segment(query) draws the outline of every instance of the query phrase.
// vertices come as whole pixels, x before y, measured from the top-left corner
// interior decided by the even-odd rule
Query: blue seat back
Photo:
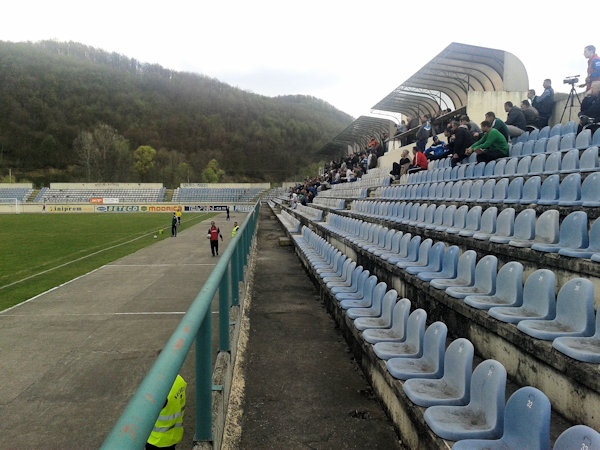
[[[519,159],[516,170],[515,174],[518,175],[526,175],[529,173],[532,157],[528,155],[523,157]]]
[[[406,298],[401,298],[395,305],[392,314],[392,324],[391,328],[395,331],[398,336],[405,337],[407,323],[410,312],[411,306],[411,302]]]
[[[559,189],[559,204],[569,205],[570,204],[578,204],[572,202],[579,202],[581,198],[581,177],[580,173],[571,173],[564,178],[560,184]]]
[[[466,166],[465,164],[462,164],[458,166],[456,178],[457,180],[461,180],[464,179],[465,176]]]
[[[507,162],[505,167],[504,170],[504,176],[511,176],[515,174],[516,172],[517,167],[519,159],[517,158],[510,158]]]
[[[554,174],[546,178],[542,184],[540,192],[540,200],[553,201],[558,199],[559,193],[559,180],[560,180],[558,175]]]
[[[480,162],[475,165],[472,178],[479,178],[483,177],[486,165],[486,163],[484,162]]]
[[[501,179],[497,181],[494,187],[494,191],[493,200],[496,202],[501,202],[505,200],[507,195],[507,191],[509,180],[508,178],[501,178]]]
[[[546,126],[541,129],[537,138],[538,140],[544,138],[548,138],[550,133],[550,126]]]
[[[496,221],[496,228],[495,235],[502,236],[511,236],[513,235],[515,215],[515,208],[506,208],[498,214]]]
[[[513,393],[506,404],[504,418],[504,431],[502,440],[508,448],[533,449],[543,450],[550,448],[550,429],[551,407],[550,401],[542,391],[530,386],[526,386]]]
[[[540,137],[535,143],[533,151],[534,154],[545,153],[548,139],[547,137]]]
[[[595,326],[594,305],[594,288],[593,284],[590,280],[582,278],[573,278],[562,286],[557,296],[556,305],[556,321],[562,324],[566,325],[570,328],[579,332],[581,336],[593,336]]]
[[[492,178],[492,179],[487,180],[482,187],[481,194],[480,198],[483,202],[491,200],[493,197],[496,180]]]
[[[561,173],[578,171],[579,167],[579,150],[575,149],[567,151],[564,155],[562,159],[560,171]]]
[[[560,147],[560,143],[561,137],[560,135],[554,135],[549,138],[546,144],[546,148],[545,152],[547,153],[551,153],[559,151]]]
[[[496,160],[493,160],[486,163],[483,176],[485,178],[487,178],[493,175],[496,163]]]
[[[446,227],[447,228],[452,227],[454,224],[454,218],[456,213],[456,209],[457,209],[455,205],[449,205],[444,212],[443,221],[442,225]]]
[[[520,202],[522,195],[524,181],[523,177],[520,176],[513,179],[508,186],[506,199],[505,199],[504,203],[516,203]]]
[[[407,257],[409,244],[411,242],[412,238],[412,234],[410,233],[404,233],[400,241],[400,245],[398,253],[399,257],[403,258]]]
[[[584,425],[575,425],[564,431],[557,439],[552,450],[594,449],[600,448],[600,433],[589,427]]]
[[[554,272],[546,269],[538,269],[531,274],[525,281],[523,289],[523,306],[545,319],[554,319],[556,312],[555,289],[556,278]]]
[[[530,155],[533,153],[533,149],[535,144],[535,140],[527,140],[523,145],[522,151],[520,156]]]
[[[550,209],[543,212],[537,219],[535,227],[535,240],[547,243],[557,243],[559,239],[559,219],[560,215],[558,210],[554,209]]]
[[[464,181],[461,187],[461,188],[458,199],[460,201],[465,201],[470,198],[470,195],[473,182],[472,180],[466,180],[468,181]]]
[[[590,129],[585,129],[580,132],[577,136],[575,140],[575,147],[579,149],[582,149],[586,148],[591,145],[592,141],[592,134]]]
[[[472,183],[470,195],[468,200],[471,201],[477,201],[481,196],[482,188],[484,183],[484,179],[479,179]]]
[[[561,123],[557,123],[551,128],[549,137],[559,136],[561,135],[561,131],[562,125]]]
[[[470,399],[470,389],[474,351],[473,345],[468,339],[462,338],[458,338],[451,343],[447,348],[444,358],[444,374],[442,378],[457,394],[457,404],[467,404]]]
[[[502,177],[504,174],[505,168],[507,163],[507,159],[502,159],[496,160],[496,163],[494,169],[494,177]]]
[[[507,303],[517,307],[522,303],[523,287],[523,266],[521,263],[514,261],[510,261],[501,267],[497,274],[496,281],[496,296],[507,301]]]
[[[534,141],[538,139],[540,131],[539,129],[534,129],[529,132],[528,141]]]
[[[497,207],[489,207],[482,213],[481,218],[479,231],[483,233],[492,234],[495,232],[496,227],[497,211]]]
[[[456,277],[458,268],[459,252],[460,250],[458,246],[454,245],[445,249],[443,256],[442,265],[442,274],[447,275],[453,278]]]
[[[465,229],[468,230],[475,231],[479,230],[480,226],[482,210],[482,206],[474,206],[468,210],[465,221]]]
[[[476,252],[472,250],[467,250],[459,257],[457,269],[457,278],[465,280],[469,285],[473,285],[475,274],[476,256]]]
[[[595,172],[588,175],[583,182],[581,188],[581,198],[583,206],[600,206],[600,172]]]
[[[456,228],[463,229],[465,226],[466,216],[468,212],[469,207],[465,205],[461,205],[463,206],[458,207],[455,214],[454,219],[454,223],[453,227]]]
[[[456,181],[453,186],[451,192],[449,199],[454,201],[459,199],[460,197],[460,193],[463,183],[463,181]]]
[[[527,179],[523,186],[522,194],[521,199],[521,203],[524,204],[536,203],[540,196],[541,182],[541,176],[532,176]]]
[[[558,173],[561,168],[561,153],[557,152],[549,155],[546,159],[543,173],[547,174],[551,174]]]
[[[535,229],[536,211],[533,209],[525,209],[518,214],[514,222],[514,235],[515,239],[519,239],[528,240],[533,239],[535,235]]]
[[[509,153],[509,157],[519,157],[521,154],[523,147],[523,142],[513,142],[510,146]]]
[[[469,164],[468,164],[465,170],[464,178],[466,179],[470,179],[473,177],[474,169],[476,163],[472,162]],[[475,159],[476,161],[476,156]]]
[[[539,174],[543,173],[545,166],[546,159],[546,155],[545,154],[535,155],[534,157],[529,168],[529,174]]]
[[[598,128],[594,133],[592,139],[592,145],[596,146],[600,146],[600,128]]]
[[[561,151],[565,151],[574,148],[575,144],[575,133],[569,133],[567,134],[566,134],[561,137],[560,148]]]
[[[579,163],[579,168],[580,172],[596,171],[598,169],[599,165],[598,146],[591,146],[586,149],[581,155]]]
[[[438,206],[435,210],[435,211],[432,223],[434,225],[440,226],[442,223],[443,219],[443,215],[445,211],[446,207],[447,206],[443,204]]]
[[[497,257],[493,255],[487,255],[480,259],[475,268],[475,272],[474,285],[479,292],[483,292],[491,294],[495,294],[496,286],[497,264],[498,262]]]

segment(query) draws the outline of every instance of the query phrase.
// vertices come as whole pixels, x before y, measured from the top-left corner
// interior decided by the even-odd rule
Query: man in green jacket
[[[484,135],[465,152],[469,155],[474,152],[477,154],[477,162],[486,162],[508,156],[509,147],[507,142],[502,134],[497,129],[492,128],[492,124],[488,121],[482,121],[481,126]]]
[[[492,128],[497,129],[504,137],[508,143],[509,137],[509,133],[507,125],[500,119],[495,116],[495,113],[490,111],[485,114],[485,120],[491,124]]]

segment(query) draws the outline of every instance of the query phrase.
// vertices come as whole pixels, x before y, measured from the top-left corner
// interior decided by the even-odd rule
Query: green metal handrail
[[[256,203],[225,251],[214,269],[154,364],[140,385],[119,419],[103,443],[101,449],[143,449],[177,375],[181,368],[192,344],[196,342],[196,409],[194,441],[212,441],[212,331],[211,302],[219,289],[219,351],[229,351],[229,297],[231,292],[231,306],[239,305],[239,282],[243,280],[243,268],[247,261],[258,218],[259,207]]]

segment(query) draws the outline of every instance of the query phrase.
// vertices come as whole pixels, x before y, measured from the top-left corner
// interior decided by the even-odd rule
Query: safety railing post
[[[230,351],[229,332],[229,281],[230,283],[229,276],[230,270],[228,265],[221,280],[219,288],[219,351]]]
[[[239,263],[238,259],[239,251],[239,245],[237,245],[231,259],[231,282],[232,306],[235,306],[239,305]]]
[[[212,353],[212,315],[209,310],[204,318],[196,336],[195,350],[196,362],[196,423],[194,441],[212,441]]]

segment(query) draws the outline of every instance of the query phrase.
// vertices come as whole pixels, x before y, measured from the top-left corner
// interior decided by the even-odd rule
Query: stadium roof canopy
[[[349,146],[356,144],[362,148],[366,147],[369,141],[372,136],[380,137],[384,133],[389,132],[391,126],[395,126],[395,122],[388,119],[384,119],[366,116],[361,116],[350,124],[327,144],[321,150],[330,153],[341,152],[347,152]]]
[[[467,91],[522,91],[528,89],[528,77],[524,66],[518,58],[505,51],[457,43],[451,43],[429,62],[375,105],[371,109],[400,113],[412,117],[427,113],[434,115],[438,109],[448,109],[454,110],[467,106]]]

